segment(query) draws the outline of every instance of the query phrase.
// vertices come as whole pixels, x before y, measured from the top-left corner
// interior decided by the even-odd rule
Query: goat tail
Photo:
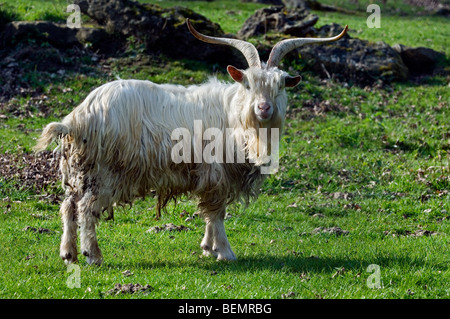
[[[39,152],[45,150],[56,138],[70,134],[70,128],[67,124],[59,122],[52,122],[47,125],[44,129],[36,144],[33,148],[35,152]]]

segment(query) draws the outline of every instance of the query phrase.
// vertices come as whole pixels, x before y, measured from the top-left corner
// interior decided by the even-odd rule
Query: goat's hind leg
[[[95,227],[99,220],[101,213],[101,201],[95,196],[89,188],[78,203],[78,220],[80,228],[80,239],[81,251],[84,256],[86,256],[86,260],[88,264],[92,264],[101,265],[103,258],[98,244]]]
[[[206,222],[205,233],[204,237],[201,243],[201,247],[203,250],[203,255],[207,256],[214,255],[216,258],[218,254],[213,251],[214,237],[214,226],[212,222],[207,218],[206,217]]]
[[[60,212],[63,224],[63,234],[61,239],[60,250],[60,256],[66,264],[77,262],[77,219],[77,204],[75,200],[74,195],[69,195],[63,202],[60,209]]]

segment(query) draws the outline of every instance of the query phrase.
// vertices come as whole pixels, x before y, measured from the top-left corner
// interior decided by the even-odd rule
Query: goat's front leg
[[[99,202],[89,189],[78,204],[78,214],[79,212],[78,220],[80,228],[80,239],[81,251],[84,256],[86,256],[86,260],[88,264],[92,264],[101,265],[103,258],[97,240],[95,228],[100,216],[101,210]]]
[[[217,253],[217,260],[227,260],[231,261],[236,260],[236,256],[232,250],[227,237],[225,230],[224,222],[225,210],[222,216],[216,219],[214,223],[214,240],[213,251]]]
[[[222,207],[218,210],[204,212],[205,222],[206,220],[205,236],[202,241],[201,246],[204,251],[203,254],[208,255],[212,254],[213,256],[217,257],[217,260],[230,260],[228,261],[236,260],[236,256],[232,250],[227,237],[225,230],[224,223],[225,211],[225,207]]]

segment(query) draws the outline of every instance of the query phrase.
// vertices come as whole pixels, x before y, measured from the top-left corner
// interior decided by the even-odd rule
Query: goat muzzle
[[[273,109],[269,102],[263,102],[259,104],[258,103],[258,108],[256,114],[258,119],[262,120],[263,121],[269,120],[272,117],[273,113]]]

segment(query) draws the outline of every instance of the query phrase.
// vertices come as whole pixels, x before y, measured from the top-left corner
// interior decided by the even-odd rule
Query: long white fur
[[[158,195],[158,210],[172,198],[185,194],[191,194],[199,198],[199,211],[206,220],[206,233],[201,245],[206,255],[212,254],[219,259],[232,260],[236,258],[227,240],[223,223],[226,205],[233,200],[255,196],[264,178],[259,172],[258,149],[270,149],[270,145],[262,145],[256,133],[252,136],[235,134],[234,138],[238,148],[246,150],[247,163],[174,163],[171,158],[171,151],[176,141],[171,140],[171,132],[177,128],[187,128],[194,137],[194,120],[202,120],[203,130],[216,127],[225,132],[227,128],[258,129],[262,127],[283,129],[287,100],[284,84],[286,73],[276,68],[251,68],[244,71],[244,80],[240,83],[223,83],[214,78],[201,85],[185,86],[155,83],[138,80],[118,80],[103,85],[92,91],[83,102],[60,122],[50,123],[44,130],[35,147],[37,151],[45,149],[54,139],[59,139],[62,154],[60,166],[63,186],[68,194],[60,209],[64,225],[64,232],[61,244],[61,257],[67,264],[77,260],[76,236],[76,222],[80,226],[81,250],[89,262],[100,264],[103,258],[96,239],[95,226],[104,210],[113,217],[113,206],[131,203],[137,196],[144,196],[154,189]],[[256,119],[255,110],[260,102],[268,102],[274,107],[274,114],[270,121],[262,123]]]

